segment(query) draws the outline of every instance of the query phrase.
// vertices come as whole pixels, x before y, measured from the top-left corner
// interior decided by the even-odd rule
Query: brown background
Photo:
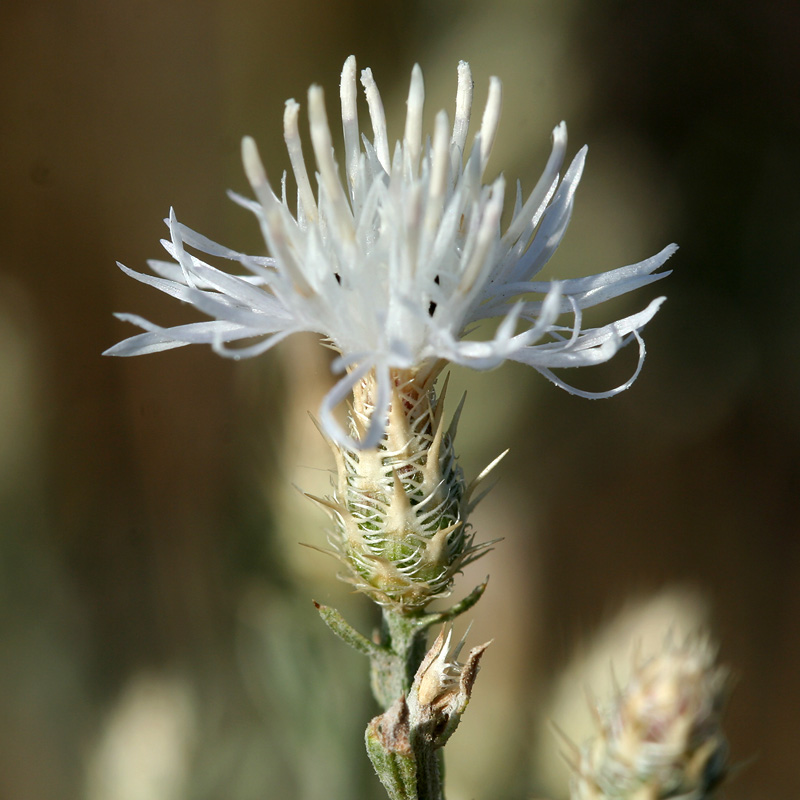
[[[139,270],[158,250],[168,209],[209,237],[255,253],[262,246],[250,217],[224,198],[224,189],[247,190],[238,164],[240,136],[253,133],[273,175],[287,166],[281,136],[282,101],[322,82],[333,119],[340,65],[351,52],[373,69],[397,133],[411,64],[418,60],[425,72],[430,112],[452,104],[457,59],[472,62],[480,104],[491,73],[504,80],[504,115],[493,168],[531,188],[546,157],[549,132],[562,117],[570,124],[571,152],[587,141],[591,152],[568,239],[552,266],[555,275],[587,274],[642,259],[675,240],[674,276],[608,312],[634,310],[662,290],[670,299],[647,332],[648,362],[636,387],[616,400],[592,403],[567,396],[522,367],[453,378],[471,389],[460,436],[467,474],[513,443],[497,489],[475,518],[485,538],[507,538],[468,578],[491,574],[490,595],[472,633],[476,641],[496,636],[463,727],[452,742],[451,797],[519,798],[559,791],[537,776],[537,745],[555,676],[629,600],[683,587],[709,617],[738,678],[728,717],[734,760],[756,759],[740,772],[724,796],[754,800],[796,796],[800,650],[800,356],[800,253],[798,8],[794,3],[666,2],[361,2],[6,0],[0,13],[0,679],[0,796],[9,800],[381,797],[361,750],[361,731],[373,708],[363,690],[364,664],[321,630],[308,598],[336,603],[367,628],[370,609],[331,578],[334,567],[295,542],[322,542],[319,518],[305,511],[290,482],[325,485],[330,464],[307,419],[329,383],[325,354],[311,342],[292,342],[256,362],[228,364],[201,347],[130,360],[102,359],[100,352],[130,332],[111,312],[134,311],[164,324],[193,319],[191,313],[120,274],[115,259]],[[583,387],[605,388],[624,379],[631,359],[576,379]],[[162,756],[163,785],[137,791],[137,781]]]

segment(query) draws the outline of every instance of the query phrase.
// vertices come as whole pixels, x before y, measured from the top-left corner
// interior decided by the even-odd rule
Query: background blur
[[[591,402],[570,397],[521,365],[452,379],[469,393],[459,436],[462,465],[469,476],[511,444],[499,485],[472,519],[484,538],[506,538],[456,586],[460,597],[488,573],[493,577],[470,634],[472,645],[493,637],[468,715],[448,749],[451,799],[564,797],[566,782],[545,720],[553,718],[578,741],[585,735],[584,685],[602,695],[610,660],[624,674],[633,641],[658,642],[666,629],[710,625],[738,679],[727,717],[734,761],[750,760],[724,794],[731,800],[798,796],[797,743],[800,730],[800,461],[800,193],[800,73],[796,53],[800,16],[797,4],[671,0],[655,4],[599,0],[368,2],[364,0],[115,0],[6,0],[0,12],[0,699],[0,798],[11,800],[241,800],[382,797],[362,750],[362,731],[375,710],[365,688],[366,662],[330,636],[314,613],[311,598],[336,605],[366,631],[375,621],[368,603],[334,580],[335,564],[296,543],[323,543],[323,520],[291,485],[325,493],[332,460],[307,417],[331,382],[326,353],[311,340],[288,341],[258,361],[229,364],[201,347],[128,360],[102,359],[99,352],[134,331],[111,316],[127,310],[168,325],[195,318],[172,300],[123,276],[114,260],[138,269],[161,254],[162,219],[173,204],[180,220],[215,240],[255,253],[263,247],[251,216],[225,198],[226,188],[248,191],[238,162],[241,135],[254,134],[273,176],[289,166],[282,142],[282,102],[320,82],[334,119],[340,66],[351,52],[377,76],[394,136],[400,134],[411,65],[424,67],[429,120],[441,106],[453,111],[457,60],[471,61],[481,110],[492,73],[504,82],[504,117],[490,168],[532,188],[546,160],[553,125],[568,120],[572,155],[585,141],[591,148],[570,231],[547,276],[578,276],[633,263],[677,240],[673,277],[603,311],[608,319],[633,311],[663,291],[670,299],[647,330],[648,360],[635,388],[614,400]],[[633,353],[575,379],[584,388],[609,388],[631,374]]]

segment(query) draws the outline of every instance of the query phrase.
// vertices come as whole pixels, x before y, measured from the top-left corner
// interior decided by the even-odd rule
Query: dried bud
[[[447,632],[443,629],[423,660],[417,672],[408,697],[409,717],[413,737],[424,737],[432,748],[442,747],[455,730],[469,701],[481,658],[491,641],[471,649],[465,663],[459,663],[457,659],[464,643],[463,637],[451,654],[450,649],[452,630]]]
[[[312,498],[329,510],[336,524],[329,538],[337,557],[348,569],[341,577],[380,604],[403,613],[414,612],[436,598],[449,595],[454,575],[483,552],[488,545],[473,545],[474,536],[466,522],[469,494],[452,446],[459,411],[447,429],[443,417],[444,389],[438,401],[432,388],[438,369],[423,371],[394,370],[391,374],[393,387],[383,439],[374,449],[353,449],[331,441],[338,470],[333,499]],[[372,415],[377,412],[375,373],[370,373],[355,387],[351,418],[351,436],[360,441],[369,429]]]
[[[367,750],[378,775],[392,800],[415,800],[419,797],[443,797],[437,752],[454,732],[469,701],[481,658],[489,643],[472,648],[464,665],[456,661],[464,642],[463,638],[451,654],[449,650],[451,631],[442,630],[420,665],[407,696],[401,695],[384,713],[371,720],[366,732]]]
[[[715,652],[706,639],[691,639],[679,646],[667,641],[662,653],[635,665],[631,679],[617,694],[607,709],[596,711],[600,734],[584,746],[578,756],[571,788],[571,800],[600,800],[605,797],[623,800],[657,800],[668,797],[677,800],[702,800],[710,798],[724,776],[727,744],[721,728],[721,716],[726,694],[727,671],[715,664]]]
[[[443,746],[455,730],[468,704],[483,654],[491,642],[473,648],[464,664],[456,660],[464,643],[463,637],[451,654],[450,647],[452,631],[443,629],[419,666],[408,695],[399,697],[388,710],[371,721],[368,733],[384,751],[410,757],[413,753],[430,752]]]

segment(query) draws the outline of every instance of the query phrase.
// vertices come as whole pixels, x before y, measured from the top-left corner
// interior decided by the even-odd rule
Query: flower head
[[[252,138],[243,139],[243,163],[257,200],[231,196],[258,217],[270,257],[247,255],[217,244],[179,223],[172,211],[167,222],[171,237],[162,243],[174,262],[150,261],[153,277],[119,266],[130,276],[189,303],[211,319],[164,329],[134,315],[118,315],[146,330],[112,347],[106,354],[133,356],[203,342],[222,355],[237,358],[260,354],[294,332],[307,331],[319,333],[340,353],[332,368],[342,376],[324,399],[319,413],[324,430],[336,441],[369,450],[383,438],[395,371],[435,373],[448,361],[484,371],[511,359],[528,364],[568,391],[590,397],[610,396],[628,387],[638,374],[645,353],[639,330],[654,316],[663,298],[652,301],[644,310],[601,327],[582,328],[582,311],[667,275],[655,272],[675,250],[674,245],[639,263],[589,277],[558,282],[534,281],[555,250],[566,230],[587,150],[581,148],[559,182],[567,144],[564,122],[553,131],[553,148],[542,176],[526,200],[519,185],[510,224],[500,227],[506,185],[502,175],[486,186],[482,182],[497,130],[501,105],[501,82],[493,77],[480,127],[468,145],[473,86],[469,65],[459,63],[455,114],[452,126],[444,110],[436,116],[432,138],[422,142],[423,78],[418,65],[412,71],[404,135],[391,152],[383,105],[370,69],[361,72],[373,135],[372,142],[359,132],[355,58],[347,59],[341,77],[341,109],[344,138],[344,181],[336,165],[322,89],[313,85],[308,92],[308,112],[318,191],[313,190],[298,131],[299,104],[287,100],[284,117],[284,135],[297,188],[296,214],[290,210],[285,175],[279,197],[270,185]],[[641,359],[632,378],[609,392],[590,394],[568,386],[551,369],[604,363],[632,338],[638,341]],[[374,411],[365,434],[354,444],[334,419],[333,410],[370,373],[376,381]],[[464,334],[489,317],[501,320],[494,337],[484,341],[464,340]],[[187,252],[187,247],[211,257],[238,261],[247,274],[232,275]]]
[[[467,486],[455,455],[454,442],[460,407],[448,426],[444,420],[445,387],[439,397],[411,374],[393,386],[388,423],[383,438],[374,449],[358,450],[331,442],[337,468],[333,497],[325,498],[310,497],[324,508],[335,523],[328,536],[332,554],[346,567],[340,577],[381,605],[388,606],[400,613],[414,613],[428,604],[432,599],[449,596],[455,574],[485,553],[492,543],[474,544],[474,530],[466,523],[469,514],[478,501],[475,492],[494,464]],[[374,392],[374,380],[362,380],[355,388],[353,408],[350,416],[352,434],[359,439],[374,414],[370,399]]]
[[[600,734],[585,744],[576,759],[571,789],[572,800],[601,800],[609,797],[642,800],[670,797],[679,800],[707,800],[726,775],[727,744],[721,725],[728,680],[728,671],[716,664],[716,652],[706,638],[696,637],[677,645],[669,637],[661,652],[649,659],[635,663],[631,678],[606,708],[596,710]]]

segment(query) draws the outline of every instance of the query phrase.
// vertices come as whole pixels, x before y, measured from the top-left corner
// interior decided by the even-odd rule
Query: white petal
[[[209,343],[219,336],[224,336],[226,340],[251,337],[258,334],[230,323],[217,320],[165,328],[161,328],[136,315],[116,314],[117,318],[137,325],[145,329],[147,333],[139,334],[122,341],[105,351],[103,355],[126,356],[140,355],[196,343]]]
[[[460,61],[458,67],[458,85],[456,99],[456,109],[451,142],[458,150],[463,156],[470,121],[473,96],[473,83],[471,71],[468,62]]]
[[[412,169],[412,175],[416,176],[422,145],[422,118],[424,102],[424,85],[422,71],[417,63],[413,67],[407,103],[407,111],[404,141],[408,151]]]
[[[373,129],[374,145],[378,159],[385,172],[390,173],[390,164],[388,138],[384,108],[381,97],[370,68],[366,68],[361,74],[361,83],[364,88]]]
[[[347,435],[333,416],[333,410],[351,395],[356,384],[366,376],[374,365],[367,361],[358,366],[341,378],[325,396],[320,406],[319,413],[320,424],[329,438],[338,444],[355,450],[359,449],[359,443]]]
[[[307,223],[314,223],[317,218],[317,208],[303,155],[298,126],[299,105],[293,100],[288,100],[285,105],[284,118],[284,138],[297,185],[300,204]]]
[[[574,158],[551,204],[545,211],[532,244],[509,275],[509,280],[514,282],[528,280],[543,268],[557,248],[566,231],[572,211],[574,195],[582,174],[587,148],[583,147]]]
[[[496,137],[502,106],[502,85],[499,79],[491,76],[487,101],[482,120],[480,134],[481,151],[480,162],[482,175],[487,165]]]
[[[633,384],[640,374],[646,354],[645,344],[637,330],[632,333],[639,345],[639,356],[635,370],[628,380],[611,390],[600,392],[593,392],[582,390],[572,386],[556,376],[549,369],[542,367],[535,367],[538,371],[556,385],[571,394],[587,399],[608,399],[628,389]],[[610,358],[616,353],[615,349],[604,361]]]

